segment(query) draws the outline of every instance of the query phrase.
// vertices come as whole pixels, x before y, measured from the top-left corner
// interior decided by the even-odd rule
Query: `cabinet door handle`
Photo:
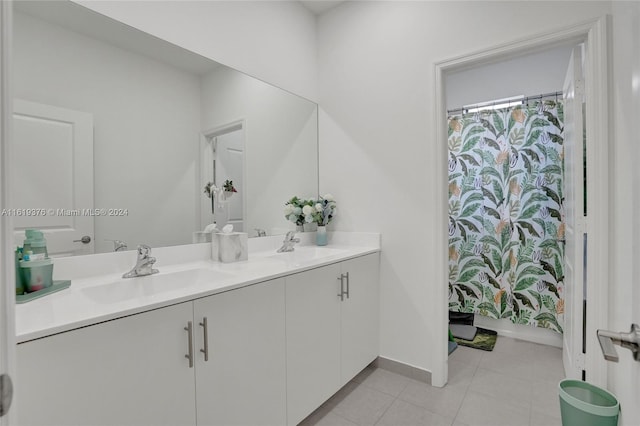
[[[204,349],[200,349],[200,352],[204,353],[204,358],[205,362],[208,361],[209,356],[208,343],[208,324],[207,317],[203,317],[203,321],[198,324],[203,327],[204,345]]]
[[[346,278],[346,284],[347,282],[346,289],[346,294],[348,300],[350,296],[350,283],[349,272],[348,272],[345,274]]]
[[[188,332],[188,352],[185,356],[189,361],[189,368],[193,368],[193,326],[192,321],[189,321],[187,327],[184,327],[184,330]]]
[[[344,301],[344,275],[342,274],[337,278],[340,282],[340,291],[337,296],[340,297],[341,301]]]

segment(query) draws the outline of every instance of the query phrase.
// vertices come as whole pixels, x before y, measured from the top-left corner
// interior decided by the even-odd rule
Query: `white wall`
[[[452,73],[445,75],[445,92],[447,109],[459,108],[463,106],[521,95],[530,96],[561,91],[573,46],[561,46],[520,57]]]
[[[445,76],[445,93],[447,110],[464,106],[521,95],[529,96],[562,91],[564,81],[573,44],[551,48],[519,57],[451,73]],[[502,335],[555,346],[562,347],[562,335],[551,330],[516,324],[507,319],[494,319],[476,314],[474,323],[480,327],[496,330]]]
[[[88,112],[94,114],[94,198],[96,208],[127,208],[130,214],[125,217],[96,217],[94,239],[97,251],[113,251],[113,244],[104,239],[124,239],[133,250],[137,244],[146,243],[153,247],[189,243],[196,227],[195,218],[196,193],[195,189],[200,122],[200,81],[197,76],[171,67],[146,57],[123,50],[16,11],[14,19],[13,86],[16,98]]]
[[[339,230],[378,231],[384,235],[381,262],[381,355],[431,371],[435,368],[433,343],[446,325],[434,319],[432,313],[442,301],[432,296],[434,289],[447,284],[432,281],[433,272],[442,267],[433,260],[438,248],[432,237],[439,229],[434,201],[442,198],[444,188],[437,187],[435,144],[446,141],[434,141],[434,63],[486,48],[582,22],[609,12],[610,2],[466,2],[348,2],[329,11],[318,19],[318,52],[320,105],[320,192],[331,191],[341,203],[334,227]]]
[[[113,1],[73,0],[86,7],[238,70],[305,97],[317,101],[317,78],[315,17],[298,1]]]
[[[302,197],[316,197],[318,168],[317,148],[317,106],[313,103],[225,67],[220,67],[203,77],[202,120],[204,130],[220,127],[241,119],[246,120],[245,163],[245,195],[247,201],[246,232],[255,236],[254,228],[263,228],[271,235],[273,226],[282,228],[293,227],[284,217],[283,211],[285,202],[294,195]],[[291,192],[283,195],[283,187]]]
[[[613,167],[609,167],[613,174],[612,189],[611,238],[609,244],[613,248],[610,258],[610,286],[609,329],[616,331],[628,331],[631,321],[640,324],[640,226],[637,215],[640,207],[640,147],[640,2],[613,2],[613,85],[613,107],[612,122],[614,127]],[[619,397],[621,405],[621,425],[640,425],[640,363],[634,361],[629,350],[617,347],[620,363],[608,363],[609,381],[610,390]]]

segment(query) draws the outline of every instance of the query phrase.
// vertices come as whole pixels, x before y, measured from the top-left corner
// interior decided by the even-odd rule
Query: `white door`
[[[216,223],[222,226],[228,223],[233,225],[235,231],[244,232],[243,206],[244,190],[243,168],[244,160],[244,130],[240,129],[232,132],[223,134],[215,138],[214,146],[215,158],[215,183],[219,188],[224,184],[226,180],[231,180],[234,186],[238,191],[223,208],[218,210],[215,215]]]
[[[26,228],[34,228],[44,230],[50,257],[80,254],[90,254],[94,252],[93,187],[93,118],[91,114],[22,100],[14,100],[12,179],[14,189],[11,195],[12,206],[15,210],[13,221],[15,232],[15,245],[22,245]]]
[[[616,148],[622,153],[620,178],[617,182],[617,188],[626,203],[617,203],[628,207],[617,214],[617,218],[624,217],[629,219],[616,222],[621,225],[621,231],[616,239],[616,248],[620,247],[616,254],[617,259],[616,266],[621,269],[618,279],[610,283],[611,293],[614,303],[609,315],[608,330],[616,332],[628,332],[632,323],[640,325],[640,221],[637,217],[637,213],[640,209],[640,69],[640,2],[614,2],[613,8],[614,68],[614,90],[615,94],[614,111]],[[616,395],[620,402],[621,412],[620,425],[629,426],[640,426],[640,362],[634,360],[630,350],[615,346],[620,361],[607,363],[609,389]]]
[[[271,281],[196,300],[194,304],[196,391],[197,425],[286,425],[286,353],[285,330],[285,297],[284,278]]]
[[[15,334],[14,307],[15,296],[14,285],[9,284],[14,282],[13,265],[13,249],[9,243],[12,238],[12,217],[2,214],[0,218],[0,279],[2,283],[0,293],[0,426],[14,424],[15,416],[15,409],[11,409],[12,395],[9,399],[8,381],[15,377],[15,352],[13,343]],[[10,60],[10,31],[2,30],[0,34],[0,209],[8,208],[9,195],[8,190],[10,184],[9,173],[9,167],[10,162],[7,156],[7,149],[11,136],[11,113],[10,82],[8,75]],[[0,28],[11,28],[12,14],[12,2],[0,2]]]
[[[347,281],[349,297],[341,302],[341,385],[345,384],[354,377],[365,367],[377,357],[379,352],[379,254],[372,254],[346,261],[341,263],[342,274],[348,273]]]
[[[340,373],[341,358],[340,339],[341,309],[340,293],[340,265],[334,264],[286,277],[286,335],[287,357],[286,365],[287,373],[287,424],[296,425],[328,399],[341,386]]]
[[[583,306],[584,294],[583,287],[584,267],[586,260],[584,238],[585,232],[583,160],[583,119],[582,112],[584,93],[581,52],[581,47],[577,46],[572,52],[563,89],[564,105],[564,168],[565,172],[564,183],[565,207],[564,211],[565,229],[565,275],[564,286],[565,309],[563,343],[563,360],[566,378],[581,379],[584,367],[583,338],[584,311]]]

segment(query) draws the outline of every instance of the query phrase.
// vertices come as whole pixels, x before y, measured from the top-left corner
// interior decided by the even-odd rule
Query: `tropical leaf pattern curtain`
[[[463,114],[449,117],[448,143],[449,155],[449,310],[461,312],[471,312],[495,318],[507,318],[516,323],[549,328],[561,333],[564,313],[563,286],[564,227],[563,222],[563,112],[561,102],[545,101],[527,106],[523,105],[497,110]]]

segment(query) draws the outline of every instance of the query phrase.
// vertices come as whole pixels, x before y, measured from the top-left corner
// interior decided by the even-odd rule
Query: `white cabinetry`
[[[372,254],[337,264],[308,271],[286,277],[287,381],[287,402],[288,424],[297,424],[325,401],[378,356],[379,292],[379,254]]]
[[[376,253],[265,282],[19,344],[17,350],[17,377],[18,425],[274,425],[297,424],[378,356],[378,257]]]
[[[193,316],[192,303],[188,302],[79,329],[18,345],[17,350],[17,377],[15,390],[18,402],[18,425],[195,425],[195,405],[194,370],[190,369],[185,355],[188,351],[188,336],[184,328]]]
[[[194,304],[195,323],[197,327],[196,350],[196,381],[197,425],[286,425],[285,302],[284,279],[282,278],[197,300]],[[204,345],[205,319],[209,344]]]
[[[279,279],[176,305],[64,333],[18,345],[18,399],[22,404],[18,411],[19,424],[30,425],[178,425],[233,425],[286,424],[286,388],[284,317],[284,279]],[[204,357],[204,319],[207,318],[208,338],[208,361]],[[189,367],[189,331],[184,329],[191,324],[193,367]]]

